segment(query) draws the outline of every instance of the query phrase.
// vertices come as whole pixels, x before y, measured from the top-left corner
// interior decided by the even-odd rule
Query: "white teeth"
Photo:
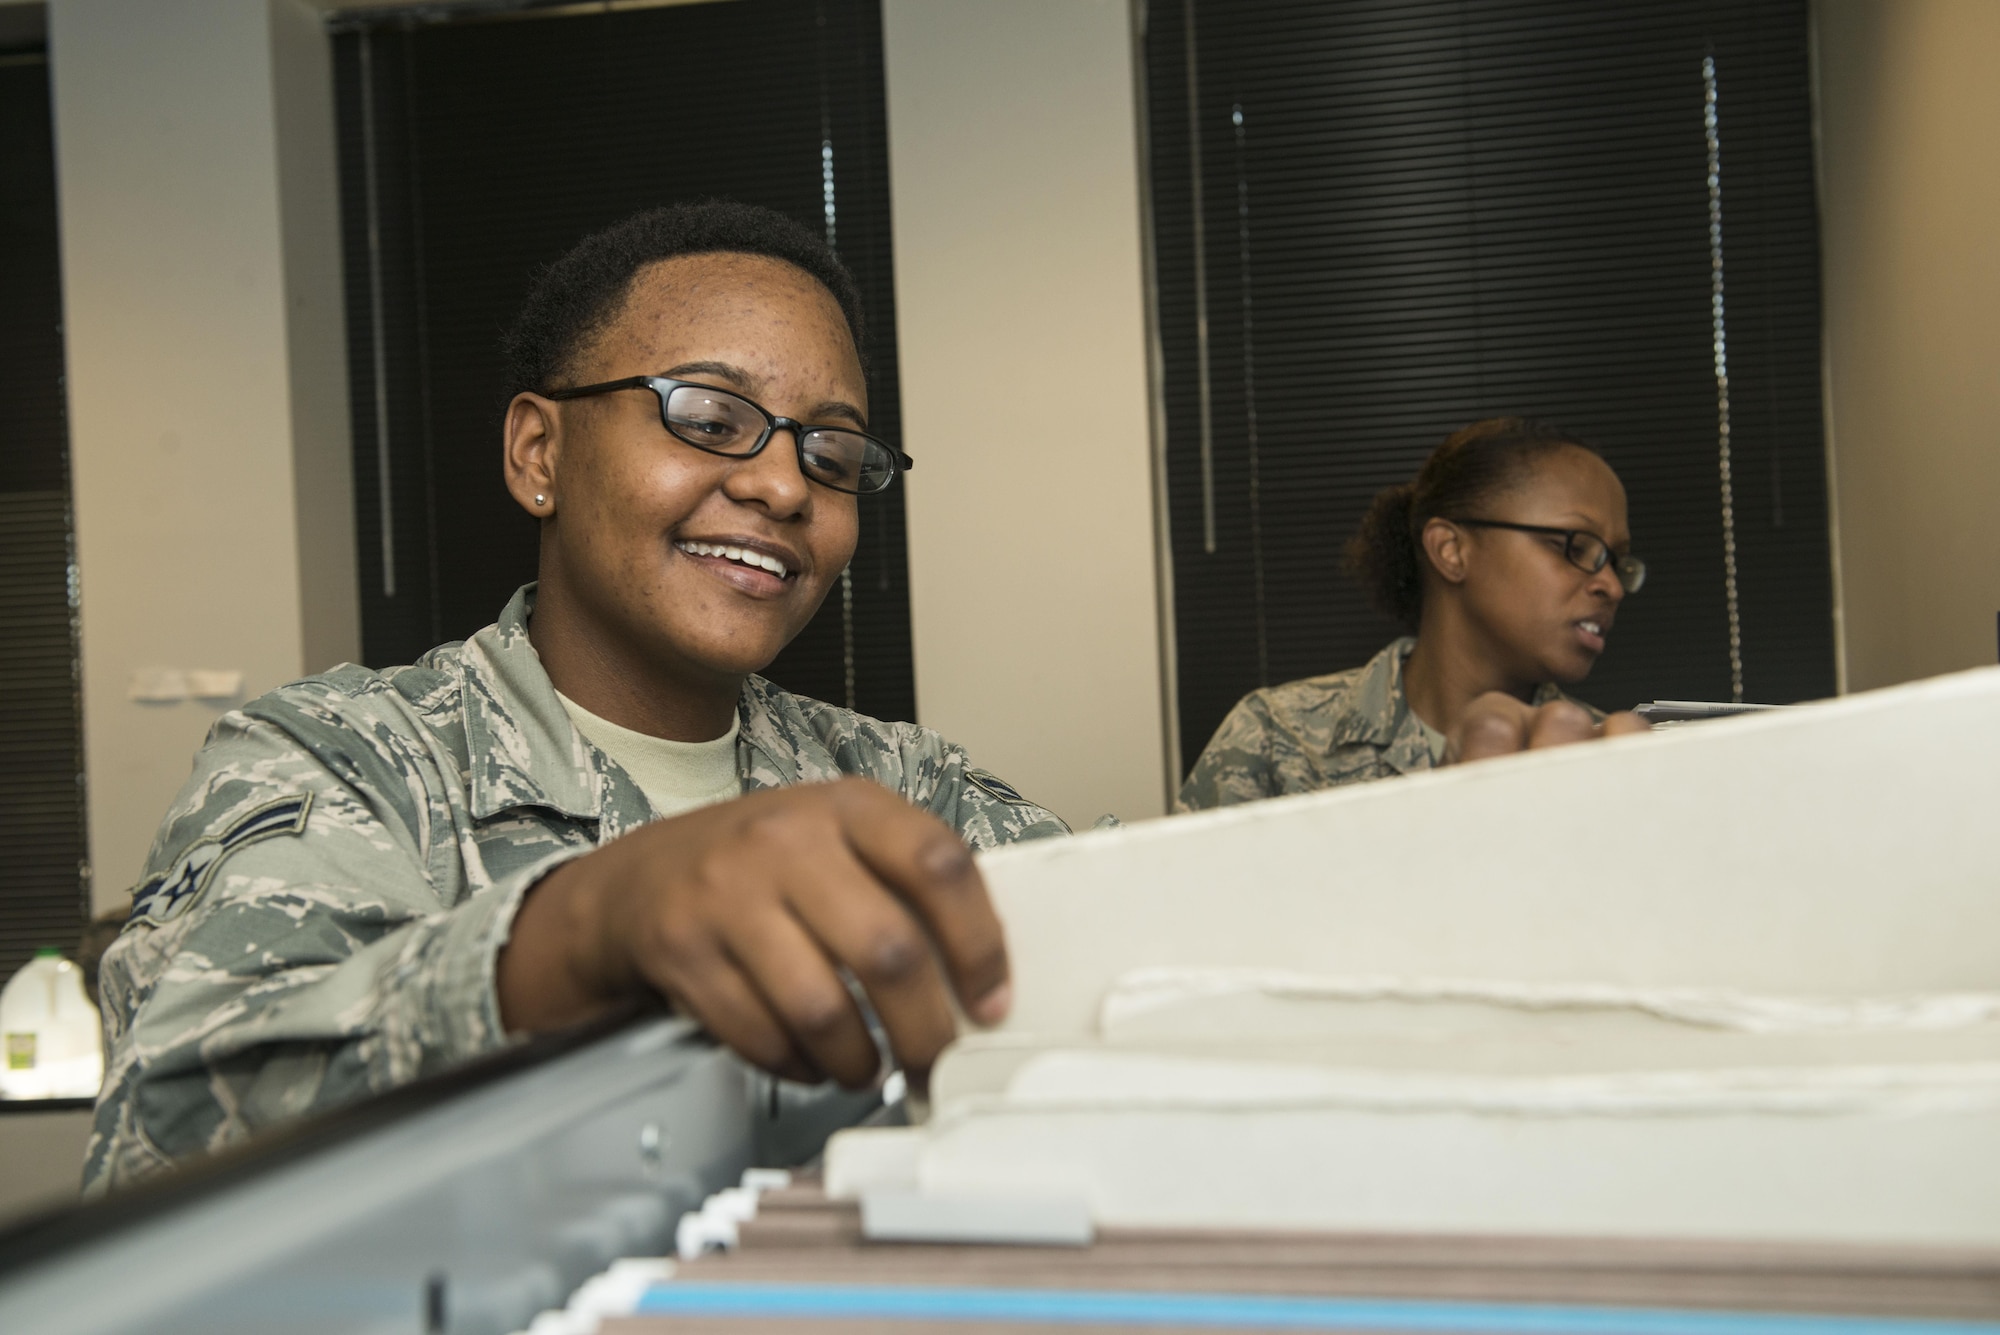
[[[1598,622],[1590,620],[1584,620],[1577,623],[1581,629],[1588,633],[1595,635],[1602,635],[1602,629]]]
[[[752,550],[736,546],[693,541],[680,541],[675,544],[679,549],[692,555],[719,557],[767,571],[781,578],[789,577],[789,568],[778,558]]]

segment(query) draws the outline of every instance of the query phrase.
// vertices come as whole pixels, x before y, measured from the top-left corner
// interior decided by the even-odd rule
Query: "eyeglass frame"
[[[661,376],[639,375],[590,385],[542,392],[544,397],[561,402],[630,389],[647,389],[655,394],[663,427],[674,440],[720,458],[749,459],[760,454],[779,430],[791,431],[802,476],[811,482],[846,495],[879,495],[887,491],[897,476],[914,468],[914,460],[906,453],[871,433],[852,427],[827,424],[810,425],[792,418],[776,415],[738,391],[724,387]],[[680,388],[697,388],[728,395],[750,406],[765,418],[766,426],[754,445],[746,451],[736,452],[713,449],[680,436],[667,418],[670,392]],[[837,486],[812,476],[805,464],[804,439],[807,434],[820,431],[836,431],[857,436],[882,447],[891,457],[890,479],[882,487],[866,492]]]
[[[1595,575],[1610,565],[1626,595],[1636,594],[1644,585],[1647,573],[1645,561],[1629,553],[1617,554],[1606,540],[1588,529],[1567,529],[1558,527],[1478,518],[1455,518],[1446,521],[1466,526],[1495,528],[1564,538],[1563,556],[1567,562],[1588,574]],[[1576,556],[1577,539],[1586,537],[1598,544],[1605,558],[1594,567],[1586,565]],[[1623,566],[1628,561],[1636,566],[1637,574],[1629,584]]]

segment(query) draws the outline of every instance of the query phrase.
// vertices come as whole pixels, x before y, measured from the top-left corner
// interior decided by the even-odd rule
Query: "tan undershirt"
[[[593,714],[557,691],[558,698],[579,732],[628,772],[660,817],[673,816],[741,795],[741,781],[735,752],[740,722],[733,718],[728,733],[711,741],[690,743],[663,739],[623,727]]]

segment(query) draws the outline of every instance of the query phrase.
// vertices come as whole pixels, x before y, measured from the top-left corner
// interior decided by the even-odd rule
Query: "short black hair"
[[[1481,420],[1454,432],[1432,453],[1415,479],[1379,492],[1346,548],[1346,565],[1378,609],[1415,632],[1421,619],[1425,557],[1419,537],[1430,518],[1466,519],[1486,501],[1518,485],[1541,458],[1571,447],[1602,457],[1596,446],[1550,421],[1508,416]]]
[[[535,276],[521,310],[501,342],[508,378],[507,396],[565,387],[579,356],[621,310],[635,276],[648,265],[678,256],[711,253],[738,253],[770,257],[795,266],[819,282],[840,306],[859,355],[862,346],[863,322],[859,291],[851,275],[827,243],[802,224],[771,209],[730,200],[710,199],[645,211],[590,235]]]

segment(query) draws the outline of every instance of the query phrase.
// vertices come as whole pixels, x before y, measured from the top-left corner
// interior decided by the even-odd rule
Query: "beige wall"
[[[1126,820],[1163,813],[1166,790],[1133,53],[1126,0],[984,0],[978,5],[884,0],[884,24],[900,359],[906,444],[918,465],[907,480],[918,715],[1031,796],[1078,824],[1110,812]]]
[[[72,461],[82,620],[83,693],[91,855],[98,906],[116,904],[135,878],[155,827],[210,723],[230,702],[134,703],[127,693],[135,669],[240,669],[249,696],[358,652],[328,48],[317,15],[294,0],[53,0],[50,15]]]
[[[1818,0],[1816,19],[1829,440],[1836,502],[1846,687],[1856,690],[1996,661],[1995,614],[2000,611],[2000,76],[2000,5],[1988,0]]]

